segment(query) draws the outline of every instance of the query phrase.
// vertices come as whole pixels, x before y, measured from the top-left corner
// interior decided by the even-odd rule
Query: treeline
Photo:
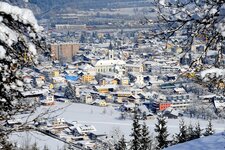
[[[147,126],[144,122],[142,126],[139,122],[139,115],[136,110],[135,112],[134,110],[134,115],[132,133],[130,136],[132,137],[131,141],[126,141],[122,135],[122,137],[114,147],[117,150],[160,150],[169,146],[175,145],[179,143],[183,143],[189,141],[200,138],[200,137],[212,135],[214,133],[212,125],[211,120],[208,121],[208,125],[206,129],[205,130],[201,129],[200,124],[198,123],[193,126],[192,124],[186,125],[183,119],[180,121],[179,128],[179,133],[171,136],[172,138],[170,139],[168,138],[170,134],[168,133],[167,126],[166,118],[161,116],[157,116],[157,122],[155,125],[154,132],[155,130],[155,136],[151,136]]]

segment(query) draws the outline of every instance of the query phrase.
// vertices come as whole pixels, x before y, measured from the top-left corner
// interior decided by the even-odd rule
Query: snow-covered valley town
[[[0,149],[11,150],[65,150],[69,149],[80,150],[126,150],[195,149],[224,149],[225,111],[225,73],[223,17],[225,2],[195,2],[194,4],[164,0],[155,1],[151,0],[122,0],[109,2],[102,0],[88,0],[84,2],[55,1],[17,0],[13,1],[5,0],[0,2],[0,111]]]

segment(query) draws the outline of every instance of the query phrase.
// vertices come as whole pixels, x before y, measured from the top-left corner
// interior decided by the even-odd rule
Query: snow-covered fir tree
[[[208,122],[208,125],[206,129],[205,130],[204,134],[202,135],[206,136],[213,135],[214,131],[212,125],[212,123],[211,118]]]
[[[157,118],[157,124],[155,126],[155,131],[157,135],[156,136],[157,144],[156,149],[162,149],[166,147],[168,147],[169,143],[168,138],[169,134],[168,133],[166,123],[167,125],[166,118],[161,115],[160,114]]]
[[[183,118],[180,122],[179,127],[179,132],[176,137],[177,141],[177,143],[182,143],[188,141],[189,135],[187,127],[185,124]]]
[[[202,130],[200,126],[199,121],[196,125],[194,130],[195,134],[195,139],[200,138],[202,134],[202,132],[201,134]]]
[[[187,141],[189,141],[195,139],[196,135],[194,128],[191,123],[190,123],[188,127],[188,136]]]
[[[66,86],[64,96],[69,99],[75,100],[76,98],[75,86],[74,88],[70,82],[67,82],[67,88]]]
[[[141,144],[141,149],[144,150],[151,150],[152,139],[151,139],[148,127],[147,127],[146,123],[143,123],[142,128]]]
[[[126,150],[127,148],[127,147],[124,136],[123,134],[121,138],[115,146],[115,150]]]
[[[22,9],[18,7],[5,2],[0,2],[0,106],[1,118],[0,129],[1,127],[0,136],[0,148],[4,148],[4,140],[7,135],[15,130],[29,129],[24,122],[23,126],[20,126],[16,129],[11,128],[10,130],[4,127],[4,121],[10,119],[14,115],[17,110],[24,110],[28,104],[21,100],[21,93],[26,87],[23,82],[22,77],[21,69],[25,67],[29,67],[35,65],[37,62],[37,53],[43,52],[47,50],[45,40],[42,35],[42,28],[38,25],[36,20],[31,10],[27,9]]]
[[[142,137],[141,133],[142,131],[141,126],[139,122],[139,120],[140,116],[139,116],[137,108],[135,108],[134,113],[133,122],[132,133],[131,135],[132,139],[131,144],[131,148],[129,149],[134,150],[141,150],[141,143],[142,145],[141,140],[141,135]]]

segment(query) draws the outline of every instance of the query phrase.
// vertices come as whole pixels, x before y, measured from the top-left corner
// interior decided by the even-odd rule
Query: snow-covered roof
[[[126,64],[125,61],[121,60],[100,60],[94,65],[97,66],[107,66],[120,65],[125,65]]]
[[[117,88],[117,85],[111,84],[107,84],[109,85],[96,86],[95,85],[96,89],[113,89]]]
[[[201,72],[200,74],[201,78],[206,78],[204,77],[208,74],[215,74],[217,78],[218,77],[221,76],[225,76],[225,69],[213,68],[209,68],[211,69],[207,69]]]
[[[174,88],[174,91],[180,93],[186,93],[185,89],[183,88]]]
[[[48,89],[42,89],[38,90],[37,89],[30,91],[25,91],[20,93],[24,96],[24,97],[32,95],[43,95],[48,93],[49,92]]]

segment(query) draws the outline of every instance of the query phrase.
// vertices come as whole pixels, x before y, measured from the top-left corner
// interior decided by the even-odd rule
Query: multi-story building
[[[58,60],[63,60],[69,62],[73,61],[72,60],[72,58],[79,50],[79,46],[80,48],[79,44],[75,43],[55,43],[50,45],[51,47],[51,54],[53,59]]]
[[[142,64],[126,64],[126,68],[127,72],[140,72],[138,73],[143,72],[144,69]]]

